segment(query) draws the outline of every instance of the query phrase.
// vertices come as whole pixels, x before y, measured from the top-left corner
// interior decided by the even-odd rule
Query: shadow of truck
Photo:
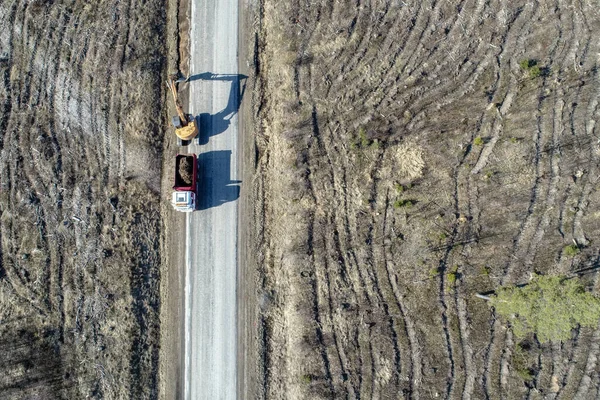
[[[240,181],[231,180],[231,161],[232,151],[228,150],[223,150],[219,151],[209,151],[198,155],[199,175],[197,209],[201,210],[219,206],[222,204],[236,200],[239,196],[240,192]]]

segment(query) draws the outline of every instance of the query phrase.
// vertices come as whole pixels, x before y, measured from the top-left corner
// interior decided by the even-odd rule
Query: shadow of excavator
[[[196,74],[189,77],[186,81],[191,82],[198,80],[219,81],[231,82],[230,92],[227,105],[223,110],[215,114],[205,113],[196,116],[197,123],[199,124],[200,130],[198,144],[207,144],[210,138],[226,131],[231,123],[231,118],[238,112],[245,90],[247,76],[240,74],[214,74],[206,71],[206,73]]]

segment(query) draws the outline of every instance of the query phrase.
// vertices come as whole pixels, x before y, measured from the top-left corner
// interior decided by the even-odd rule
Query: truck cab
[[[172,193],[172,204],[175,210],[183,212],[193,212],[196,208],[196,201],[195,197],[196,197],[194,192],[186,191],[176,191]]]

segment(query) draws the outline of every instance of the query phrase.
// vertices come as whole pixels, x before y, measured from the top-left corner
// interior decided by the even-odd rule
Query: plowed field
[[[164,87],[165,49],[156,44],[165,42],[165,2],[152,0],[140,1],[0,0],[0,228],[0,398],[11,399],[157,398],[158,386],[159,292],[160,242],[160,184]]]
[[[600,395],[599,330],[577,329],[565,343],[541,344],[533,336],[518,340],[477,293],[527,281],[531,273],[580,275],[594,291],[600,289],[595,269],[600,261],[599,135],[595,125],[599,117],[600,14],[596,3],[588,1],[465,0],[461,1],[329,1],[259,0],[255,7],[254,80],[253,110],[256,124],[255,231],[258,278],[258,396],[262,398],[463,399],[596,399]],[[574,243],[581,251],[574,255],[563,250]]]

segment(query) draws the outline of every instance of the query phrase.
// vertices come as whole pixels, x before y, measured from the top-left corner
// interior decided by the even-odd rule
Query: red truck
[[[172,204],[175,210],[185,212],[193,212],[196,208],[197,182],[197,175],[198,171],[197,158],[196,154],[179,154],[176,156],[175,171],[175,183],[173,187],[172,200]]]

